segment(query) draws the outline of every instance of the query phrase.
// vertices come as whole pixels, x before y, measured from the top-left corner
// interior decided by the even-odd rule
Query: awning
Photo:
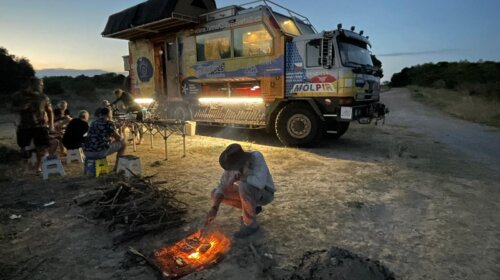
[[[186,26],[198,23],[199,19],[198,16],[216,8],[214,0],[199,0],[189,1],[185,0],[181,1],[175,0],[150,0],[110,16],[104,30],[101,34],[105,37],[131,40],[132,39],[153,35],[156,33],[174,31]]]

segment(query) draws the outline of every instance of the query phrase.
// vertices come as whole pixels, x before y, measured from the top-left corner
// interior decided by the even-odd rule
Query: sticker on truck
[[[332,83],[302,83],[298,84],[295,84],[292,89],[291,93],[296,96],[311,96],[329,94],[335,93],[335,85]]]

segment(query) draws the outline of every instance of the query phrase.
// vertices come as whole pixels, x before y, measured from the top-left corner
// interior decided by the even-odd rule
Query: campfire
[[[158,267],[162,269],[165,276],[170,277],[180,277],[189,274],[193,272],[202,270],[219,262],[229,250],[231,244],[229,239],[222,233],[218,231],[209,232],[202,234],[200,230],[175,244],[157,250],[154,255],[154,259]]]

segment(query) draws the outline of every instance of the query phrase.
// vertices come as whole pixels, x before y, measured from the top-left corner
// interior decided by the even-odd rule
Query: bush
[[[392,76],[390,85],[393,87],[402,87],[410,85],[415,85],[425,87],[440,88],[444,88],[452,90],[469,90],[471,95],[480,95],[490,97],[494,97],[500,99],[500,62],[482,61],[476,63],[472,63],[467,61],[460,62],[440,62],[436,64],[430,63],[413,66],[409,68],[404,68],[401,72],[396,73]]]
[[[95,93],[96,89],[96,87],[92,80],[89,77],[81,75],[75,78],[72,88],[79,95],[86,95]]]
[[[59,95],[64,93],[65,91],[62,86],[61,80],[60,82],[59,80],[52,78],[47,77],[45,78],[44,79],[44,92],[49,95]]]

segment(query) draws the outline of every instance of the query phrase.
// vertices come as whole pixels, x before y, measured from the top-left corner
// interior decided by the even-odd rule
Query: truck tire
[[[183,104],[179,103],[176,103],[176,104],[169,106],[169,110],[167,111],[171,112],[168,115],[169,118],[184,121],[191,120],[191,114],[188,108],[188,107]]]
[[[325,134],[326,138],[331,139],[337,139],[339,138],[346,133],[349,127],[350,123],[351,122],[341,122],[333,121],[331,122],[327,122],[326,125]],[[327,133],[327,131],[336,131],[336,133]]]
[[[300,103],[291,103],[281,109],[276,118],[275,127],[275,131],[278,138],[284,145],[293,147],[300,146],[308,146],[320,140],[322,135],[322,131],[319,119],[311,109],[307,105]]]

